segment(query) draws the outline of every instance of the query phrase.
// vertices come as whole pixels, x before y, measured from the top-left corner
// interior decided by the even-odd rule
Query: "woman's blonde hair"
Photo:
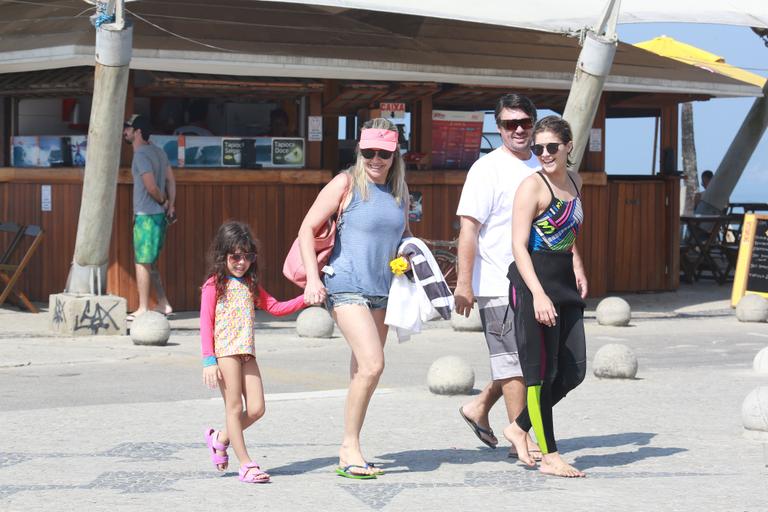
[[[386,183],[390,186],[391,192],[398,206],[405,203],[407,187],[405,181],[405,165],[398,148],[396,148],[393,155],[393,161],[387,176]],[[365,168],[365,160],[361,155],[359,145],[356,149],[356,160],[354,164],[345,171],[350,174],[353,180],[353,184],[359,192],[362,199],[367,201],[368,195],[368,177]],[[365,129],[369,128],[390,130],[399,133],[396,125],[384,118],[377,118],[365,122],[361,128]]]

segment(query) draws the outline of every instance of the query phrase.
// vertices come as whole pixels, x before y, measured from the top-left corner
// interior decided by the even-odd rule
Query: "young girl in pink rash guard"
[[[245,446],[243,431],[263,416],[265,409],[263,385],[255,354],[254,332],[256,307],[278,316],[290,314],[304,307],[303,295],[286,302],[278,302],[259,285],[259,270],[257,262],[257,244],[248,225],[230,220],[220,227],[212,243],[210,251],[211,271],[202,288],[200,326],[203,362],[203,381],[210,389],[219,385],[224,400],[226,424],[225,430],[206,429],[205,436],[212,462],[222,472],[228,467],[227,447],[231,443],[240,463],[239,480],[246,483],[268,483],[271,477],[252,460]]]

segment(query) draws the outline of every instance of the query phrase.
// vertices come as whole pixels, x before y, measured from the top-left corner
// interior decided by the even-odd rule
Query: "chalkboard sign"
[[[732,306],[736,306],[741,298],[747,293],[755,293],[768,298],[768,215],[746,214],[743,225],[731,301]]]

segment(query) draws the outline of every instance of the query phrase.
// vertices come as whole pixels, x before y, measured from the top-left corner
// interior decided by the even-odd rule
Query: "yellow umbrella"
[[[709,71],[727,76],[737,80],[755,85],[762,88],[766,82],[766,78],[726,63],[724,58],[688,44],[676,40],[667,36],[660,36],[653,39],[635,44],[635,46],[665,57],[671,58]]]

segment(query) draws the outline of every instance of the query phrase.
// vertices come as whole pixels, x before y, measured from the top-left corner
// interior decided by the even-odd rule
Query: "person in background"
[[[269,135],[275,137],[288,137],[293,136],[290,130],[290,121],[287,112],[281,108],[277,108],[270,112],[270,131]]]
[[[136,316],[148,311],[151,284],[154,284],[157,300],[156,311],[168,316],[174,311],[168,301],[156,263],[164,243],[168,223],[175,221],[176,182],[173,170],[163,150],[149,142],[151,134],[151,126],[147,117],[140,115],[133,115],[124,125],[124,141],[133,147],[132,173],[133,181],[133,208],[134,214],[133,237],[136,277],[139,299],[139,307],[127,317],[130,321]]]
[[[701,185],[704,191],[706,190],[713,177],[714,173],[710,170],[704,170],[701,175]],[[694,208],[700,202],[702,195],[702,191],[697,191],[694,196]]]
[[[172,134],[177,135],[204,136],[212,136],[213,134],[207,127],[207,122],[206,124],[208,106],[206,102],[202,100],[198,100],[190,102],[188,109],[188,124],[176,128]]]

